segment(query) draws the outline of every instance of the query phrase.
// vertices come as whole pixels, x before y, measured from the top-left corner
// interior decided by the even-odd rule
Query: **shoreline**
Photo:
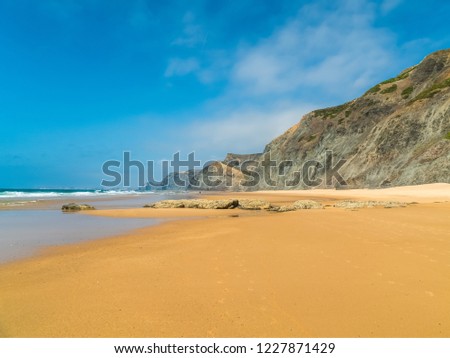
[[[50,198],[19,198],[15,200],[0,198],[0,211],[13,210],[60,210],[62,205],[72,202],[81,204],[84,203],[91,203],[95,205],[100,205],[100,207],[120,207],[124,202],[127,206],[132,204],[137,205],[141,202],[150,202],[154,199],[157,199],[163,196],[158,193],[149,193],[145,194],[140,194],[110,195],[88,196],[65,196]],[[184,194],[182,194],[172,196],[179,196]]]
[[[87,202],[96,203],[123,202],[128,200],[148,198],[150,199],[161,197],[175,198],[203,197],[238,196],[246,197],[261,196],[260,195],[278,197],[283,196],[303,198],[313,198],[321,200],[325,199],[336,200],[356,199],[360,200],[369,199],[375,199],[379,200],[390,199],[398,199],[413,198],[419,202],[432,202],[436,200],[450,201],[450,184],[444,183],[432,183],[434,184],[414,185],[397,187],[366,189],[316,189],[294,190],[268,190],[243,192],[213,191],[195,191],[173,192],[168,193],[163,191],[159,192],[116,195],[80,196],[75,197],[71,196],[64,197],[44,198],[20,198],[15,199],[7,198],[0,198],[0,210],[33,210],[58,209],[63,205],[71,201],[77,203],[83,203]],[[441,190],[442,194],[435,194]]]
[[[298,337],[450,337],[450,320],[448,280],[450,273],[450,239],[448,187],[442,194],[442,203],[434,203],[436,196],[416,195],[407,197],[420,203],[403,208],[368,208],[355,211],[336,208],[280,213],[233,210],[173,209],[132,209],[100,210],[80,214],[116,217],[151,217],[165,220],[158,225],[107,238],[50,248],[40,255],[0,265],[0,337]],[[203,193],[201,197],[256,197],[280,203],[306,198],[320,198],[323,202],[343,200],[339,190],[336,196],[314,190],[306,193]],[[359,193],[361,200],[368,199]]]

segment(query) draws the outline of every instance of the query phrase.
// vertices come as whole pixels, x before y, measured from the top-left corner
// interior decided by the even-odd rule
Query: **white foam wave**
[[[69,197],[83,197],[90,196],[88,197],[103,196],[116,196],[133,195],[154,194],[154,192],[147,191],[143,192],[141,191],[127,190],[111,190],[105,191],[101,190],[93,191],[77,191],[71,192],[49,191],[41,191],[37,190],[28,192],[19,191],[6,191],[0,192],[0,199],[32,198],[46,198]]]

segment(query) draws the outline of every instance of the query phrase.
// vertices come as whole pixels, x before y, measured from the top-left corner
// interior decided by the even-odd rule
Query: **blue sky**
[[[368,88],[418,62],[429,53],[450,46],[450,3],[436,0],[421,1],[389,0],[380,1],[354,0],[332,1],[206,1],[4,0],[0,2],[0,187],[98,187],[102,178],[101,167],[105,160],[121,159],[123,150],[131,151],[133,159],[157,161],[170,158],[174,152],[181,151],[183,157],[194,150],[200,160],[223,158],[227,152],[258,152],[272,139],[300,120],[301,116],[312,109],[339,104],[359,96]]]

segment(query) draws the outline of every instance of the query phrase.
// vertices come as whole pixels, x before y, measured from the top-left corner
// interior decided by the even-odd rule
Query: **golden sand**
[[[183,217],[157,226],[134,231],[127,235],[46,250],[44,254],[28,259],[0,266],[0,336],[5,337],[450,337],[450,202],[446,201],[448,186],[433,190],[425,196],[417,186],[418,195],[396,192],[374,194],[377,200],[384,195],[391,199],[420,202],[405,208],[370,208],[354,211],[328,207],[323,210],[305,210],[285,213],[253,212],[238,210],[151,209],[101,210],[89,214],[115,216],[172,218]],[[234,194],[219,195],[234,197],[252,196],[282,203],[305,197],[319,197],[326,201],[353,195],[342,191]],[[360,194],[356,198],[375,198],[366,193]]]

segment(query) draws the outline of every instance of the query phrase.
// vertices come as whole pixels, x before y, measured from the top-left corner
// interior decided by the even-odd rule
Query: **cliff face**
[[[272,170],[273,184],[261,180],[253,186],[242,186],[243,174],[236,175],[239,182],[229,188],[233,190],[241,189],[250,190],[286,188],[286,182],[295,178],[296,172],[302,172],[305,163],[309,161],[325,162],[326,151],[332,151],[334,160],[345,159],[346,162],[339,171],[349,188],[409,185],[439,182],[450,183],[450,50],[442,50],[428,56],[420,63],[402,72],[396,77],[376,85],[359,98],[339,106],[314,111],[304,116],[301,121],[268,144],[262,154],[248,155],[229,154],[220,165],[228,164],[233,167],[233,171],[239,171],[239,163],[249,159],[258,164],[256,171],[262,176],[263,158],[270,154],[270,158],[278,164],[284,161],[292,161],[280,174],[278,169]],[[320,165],[312,168],[315,175],[320,176],[325,172]],[[291,188],[305,188],[309,186],[301,181]],[[205,173],[204,170],[198,173],[200,180]],[[226,189],[222,186],[214,189]],[[206,189],[204,184],[199,188]]]
[[[339,172],[351,187],[376,187],[388,185],[408,185],[450,181],[450,141],[448,137],[450,130],[450,49],[431,54],[419,64],[402,72],[399,76],[383,82],[370,89],[361,97],[340,106],[314,111],[308,114],[296,125],[267,145],[264,152],[271,152],[271,158],[279,161],[292,159],[296,163],[290,168],[290,172],[298,170],[302,163],[309,160],[322,160],[326,150],[332,150],[336,159],[342,158],[348,160]]]

